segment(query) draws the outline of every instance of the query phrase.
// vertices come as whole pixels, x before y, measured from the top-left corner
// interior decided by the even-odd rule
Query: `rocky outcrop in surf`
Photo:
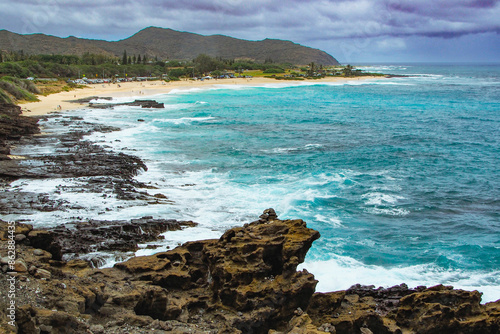
[[[100,261],[98,252],[136,252],[139,248],[138,244],[143,244],[165,238],[160,234],[170,231],[177,231],[187,227],[195,227],[197,224],[191,221],[183,221],[160,219],[155,219],[152,217],[144,217],[139,219],[110,221],[104,220],[92,220],[81,222],[80,221],[69,223],[53,228],[42,230],[35,230],[28,234],[30,245],[50,252],[54,260],[62,260],[64,254],[66,259],[77,258],[81,255],[92,253],[98,253],[93,257],[86,257],[92,264],[97,267]]]
[[[0,175],[15,178],[48,178],[100,176],[115,176],[123,178],[130,178],[138,174],[142,170],[147,170],[146,165],[137,157],[107,150],[101,146],[82,138],[94,132],[107,133],[120,129],[99,124],[86,123],[78,117],[70,116],[63,116],[59,122],[62,126],[73,127],[70,131],[59,133],[52,133],[40,135],[35,138],[27,138],[21,143],[25,146],[42,147],[50,147],[54,152],[50,154],[41,154],[36,151],[24,154],[23,159],[4,161],[0,161]],[[32,117],[27,119],[33,121]],[[57,117],[57,114],[50,117]]]
[[[119,128],[86,122],[80,117],[55,113],[41,118],[40,122],[49,122],[51,127],[45,133],[34,136],[28,134],[38,132],[37,119],[19,116],[21,120],[27,124],[27,130],[13,130],[18,128],[11,126],[14,136],[5,130],[4,138],[8,138],[10,143],[13,136],[19,138],[16,143],[17,148],[15,152],[18,156],[16,159],[2,160],[0,155],[0,181],[7,189],[0,198],[0,214],[33,214],[34,212],[69,211],[81,209],[81,205],[56,196],[64,192],[99,194],[110,196],[122,201],[139,201],[148,204],[172,204],[170,200],[158,193],[149,194],[147,190],[153,190],[154,186],[141,183],[133,178],[141,172],[147,170],[146,164],[136,156],[110,150],[108,146],[100,145],[83,137],[95,133],[107,133],[119,130]],[[47,188],[47,192],[33,192],[7,187],[12,181],[20,178],[35,180],[57,181],[56,189]],[[61,182],[61,178],[73,180],[69,184]],[[21,111],[16,105],[13,110]],[[52,130],[55,126],[57,131]]]
[[[303,220],[279,220],[273,210],[266,210],[259,220],[227,231],[218,239],[189,242],[172,250],[150,256],[136,257],[107,269],[92,269],[87,261],[76,259],[65,261],[56,259],[46,243],[35,244],[34,231],[29,225],[17,224],[15,234],[18,245],[18,256],[15,266],[16,272],[9,273],[6,258],[1,258],[2,270],[0,284],[5,284],[7,276],[15,276],[19,285],[17,300],[16,323],[18,333],[274,333],[487,333],[498,333],[500,322],[500,302],[480,304],[480,292],[470,292],[443,286],[409,289],[405,284],[386,289],[356,285],[345,291],[326,293],[313,293],[317,282],[307,270],[297,271],[297,265],[302,262],[313,242],[319,238],[319,233],[307,227]],[[0,312],[5,312],[7,299],[4,295],[0,299]],[[9,328],[2,313],[2,328]],[[7,239],[5,233],[1,235],[3,244]],[[53,238],[65,238],[64,232]],[[6,231],[6,223],[2,223],[2,231]]]
[[[164,103],[160,103],[154,100],[134,100],[133,102],[115,103],[89,103],[89,107],[96,109],[106,109],[113,108],[117,106],[137,106],[143,108],[164,108]]]

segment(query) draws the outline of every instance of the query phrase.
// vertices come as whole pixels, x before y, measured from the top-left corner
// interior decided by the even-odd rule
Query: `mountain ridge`
[[[7,30],[0,30],[0,50],[9,51],[22,51],[27,54],[72,54],[81,55],[87,52],[121,57],[124,51],[129,55],[136,54],[145,55],[162,59],[181,60],[193,59],[200,54],[206,54],[213,57],[220,57],[228,59],[246,59],[258,62],[263,62],[270,59],[275,62],[282,63],[305,64],[313,62],[324,65],[335,65],[339,64],[335,58],[324,51],[301,45],[287,40],[271,39],[267,38],[262,40],[245,40],[219,34],[213,35],[204,35],[188,32],[174,30],[169,28],[147,27],[127,38],[116,41],[110,41],[95,39],[88,39],[69,36],[65,38],[38,33],[26,35],[14,33]]]

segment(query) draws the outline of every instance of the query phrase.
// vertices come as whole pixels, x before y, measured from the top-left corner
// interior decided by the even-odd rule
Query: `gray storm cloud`
[[[264,0],[244,1],[238,0],[192,1],[166,0],[137,1],[121,0],[20,0],[15,2],[0,0],[0,28],[19,33],[44,33],[64,37],[72,35],[80,37],[113,40],[123,39],[148,26],[157,26],[207,35],[218,34],[253,40],[268,38],[285,39],[316,47],[325,42],[368,39],[374,40],[373,47],[382,46],[390,40],[397,41],[399,46],[405,45],[400,38],[458,38],[462,36],[477,34],[498,34],[500,30],[500,0],[422,0],[418,1],[398,0],[340,0],[336,1],[314,0],[307,1],[289,0]]]

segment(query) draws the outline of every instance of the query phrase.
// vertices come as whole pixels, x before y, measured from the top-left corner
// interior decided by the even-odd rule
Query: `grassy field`
[[[41,95],[46,96],[51,94],[58,93],[64,91],[69,91],[81,88],[84,88],[88,86],[82,85],[69,84],[64,81],[60,80],[61,81],[45,81],[47,82],[38,81],[36,82],[36,86],[37,86],[41,93]]]

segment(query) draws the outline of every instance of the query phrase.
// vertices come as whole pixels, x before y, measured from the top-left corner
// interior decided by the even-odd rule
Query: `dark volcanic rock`
[[[8,140],[18,140],[23,136],[35,134],[40,132],[37,124],[38,120],[37,119],[24,116],[21,116],[21,107],[12,104],[0,103],[0,160],[7,160],[10,152]]]
[[[116,106],[139,106],[143,108],[164,108],[164,103],[160,103],[154,100],[136,100],[132,102],[118,103],[89,103],[89,107],[94,108],[101,109],[105,109],[112,108]]]
[[[82,147],[82,151],[77,153],[56,155],[48,155],[26,160],[12,160],[0,162],[0,175],[9,177],[20,178],[50,178],[73,177],[102,176],[115,176],[127,178],[138,175],[139,171],[147,170],[146,165],[139,158],[122,153],[106,152],[96,146],[92,152],[84,150],[85,143],[81,142],[77,145]]]
[[[115,131],[117,128],[102,126],[95,126],[90,129],[85,131],[78,130],[63,134],[63,135],[51,134],[51,140],[57,139],[54,149],[54,154],[46,155],[32,155],[26,156],[26,159],[20,160],[0,161],[0,175],[18,178],[42,178],[65,177],[100,176],[116,176],[127,178],[137,175],[140,170],[147,170],[146,165],[137,157],[125,154],[108,151],[102,147],[91,142],[82,139],[82,137],[95,131],[104,132]],[[33,140],[35,145],[43,141],[43,138],[37,138]]]
[[[111,151],[104,146],[83,139],[84,136],[96,132],[106,133],[119,130],[119,128],[86,122],[80,117],[54,114],[50,116],[44,116],[49,128],[46,133],[35,136],[22,137],[17,145],[16,154],[24,157],[23,159],[7,160],[0,160],[0,178],[1,184],[6,190],[0,198],[0,214],[30,214],[36,211],[48,212],[57,210],[66,211],[82,208],[78,205],[57,197],[50,193],[33,193],[17,189],[9,188],[9,183],[19,178],[40,179],[71,178],[78,183],[74,185],[61,184],[56,191],[56,195],[62,192],[87,192],[97,194],[105,192],[107,197],[111,192],[120,200],[140,200],[147,204],[169,204],[171,201],[154,197],[139,189],[150,187],[134,180],[134,176],[148,169],[143,161],[137,157],[129,154]]]
[[[34,247],[49,251],[55,260],[61,260],[63,254],[80,255],[93,252],[106,251],[112,251],[125,252],[136,251],[139,243],[144,243],[153,241],[158,239],[160,234],[169,231],[173,231],[180,230],[185,227],[192,227],[198,225],[190,221],[181,221],[161,219],[155,219],[148,217],[138,219],[133,219],[129,221],[119,221],[91,220],[87,222],[80,222],[70,223],[50,229],[44,230],[32,230],[28,236],[28,240]]]
[[[84,103],[88,103],[93,100],[99,99],[103,100],[107,100],[111,101],[112,99],[112,97],[103,97],[95,96],[91,96],[89,97],[88,97],[72,100],[67,101],[67,102],[83,104]]]

